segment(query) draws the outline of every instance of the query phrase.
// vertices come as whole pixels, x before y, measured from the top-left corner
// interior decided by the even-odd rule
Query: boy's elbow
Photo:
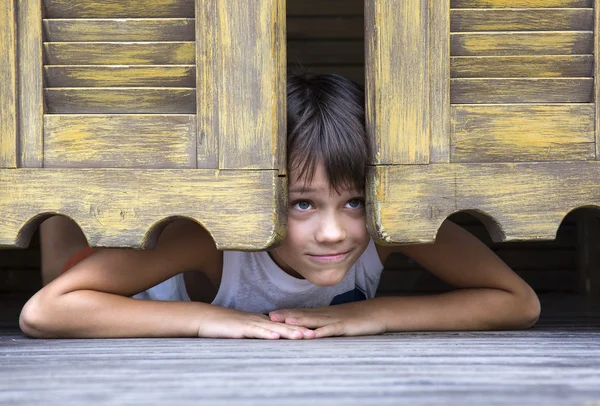
[[[537,295],[531,288],[528,293],[519,297],[515,312],[516,315],[515,320],[515,328],[520,329],[526,329],[531,327],[536,324],[540,316],[541,310],[541,305]]]
[[[52,323],[48,305],[43,303],[42,295],[38,292],[25,304],[20,314],[19,321],[19,326],[21,330],[25,335],[36,338],[50,338],[54,335],[51,330]]]

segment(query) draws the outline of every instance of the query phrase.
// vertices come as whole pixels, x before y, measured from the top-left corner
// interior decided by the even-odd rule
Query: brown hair
[[[287,148],[288,170],[298,171],[299,178],[304,178],[307,184],[311,182],[318,162],[323,162],[326,174],[331,187],[338,192],[342,189],[356,188],[364,189],[365,171],[371,157],[369,141],[366,134],[365,119],[364,92],[360,86],[347,78],[334,74],[303,74],[288,76],[287,89]]]

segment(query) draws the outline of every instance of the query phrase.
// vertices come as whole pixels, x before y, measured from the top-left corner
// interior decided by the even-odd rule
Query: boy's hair
[[[355,187],[360,190],[364,189],[366,167],[371,160],[370,145],[365,128],[365,111],[364,92],[359,85],[348,79],[336,74],[303,74],[288,75],[287,88],[287,154],[288,170],[298,171],[298,176],[308,184],[312,181],[317,164],[323,162],[325,172],[331,187],[337,192]]]

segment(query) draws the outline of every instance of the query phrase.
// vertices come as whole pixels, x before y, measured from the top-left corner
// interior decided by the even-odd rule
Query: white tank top
[[[298,279],[286,273],[274,262],[266,251],[252,252],[224,251],[222,280],[217,295],[211,304],[245,311],[265,314],[274,310],[290,308],[308,308],[339,304],[373,298],[376,292],[383,266],[379,258],[374,242],[371,240],[366,250],[352,266],[342,281],[335,286],[319,287],[304,279]],[[190,301],[185,286],[183,274],[179,274],[146,291],[134,296],[134,298],[149,300]]]

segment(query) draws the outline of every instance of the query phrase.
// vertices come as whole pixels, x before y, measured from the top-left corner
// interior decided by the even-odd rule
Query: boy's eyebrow
[[[291,189],[287,192],[292,193],[309,193],[318,191],[317,189],[309,187],[296,187]]]

